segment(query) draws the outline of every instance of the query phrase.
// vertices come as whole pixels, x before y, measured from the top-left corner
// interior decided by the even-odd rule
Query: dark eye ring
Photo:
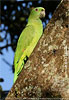
[[[37,11],[38,11],[38,9],[34,9]]]

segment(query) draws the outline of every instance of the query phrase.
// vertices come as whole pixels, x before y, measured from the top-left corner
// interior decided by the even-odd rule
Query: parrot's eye
[[[35,9],[35,11],[38,11],[38,9]]]

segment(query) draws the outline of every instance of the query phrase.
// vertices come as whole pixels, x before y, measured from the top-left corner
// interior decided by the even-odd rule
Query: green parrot
[[[24,66],[24,65],[28,59],[28,58],[31,54],[33,50],[38,42],[38,41],[40,38],[43,32],[43,27],[41,19],[43,17],[45,17],[45,9],[42,7],[35,7],[37,8],[33,8],[28,19],[28,22],[26,26],[22,32],[18,40],[17,46],[14,58],[14,65],[15,69],[14,78],[14,84],[16,80],[17,79],[19,74],[20,74],[21,71]]]

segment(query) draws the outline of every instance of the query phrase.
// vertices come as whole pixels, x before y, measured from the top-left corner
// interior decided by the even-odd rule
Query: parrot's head
[[[45,17],[45,9],[42,7],[35,7],[37,8],[33,8],[30,14],[31,18],[41,18]]]

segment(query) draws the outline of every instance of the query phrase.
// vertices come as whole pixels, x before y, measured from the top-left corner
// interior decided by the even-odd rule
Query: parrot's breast
[[[43,25],[41,20],[39,19],[35,19],[37,20],[31,20],[31,25],[33,25],[35,29],[35,33],[36,31],[35,35],[37,33],[37,35],[41,36],[43,32]]]

